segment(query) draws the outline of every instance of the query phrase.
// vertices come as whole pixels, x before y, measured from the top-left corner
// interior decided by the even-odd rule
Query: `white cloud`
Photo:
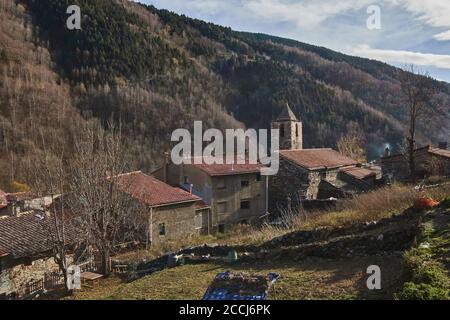
[[[417,18],[432,26],[437,27],[450,27],[450,5],[448,0],[389,0],[395,3],[399,3],[405,7],[409,11],[413,13],[417,14]]]
[[[343,0],[339,1],[319,0],[291,1],[275,0],[249,0],[243,2],[244,8],[252,14],[262,18],[274,21],[279,21],[295,23],[299,27],[310,29],[318,26],[324,21],[337,15],[353,10],[357,10],[366,7],[372,3],[372,0]]]
[[[374,49],[367,45],[360,45],[349,51],[350,54],[368,58],[373,59],[380,60],[386,62],[394,62],[406,64],[413,64],[421,66],[428,66],[445,69],[450,69],[450,55],[444,55],[425,53],[415,52],[400,50],[390,50]]]
[[[433,38],[439,41],[450,41],[450,30],[448,31],[447,31],[434,35]]]
[[[225,1],[221,0],[142,0],[140,1],[154,4],[158,7],[169,8],[178,12],[188,12],[192,14],[215,15],[232,15],[237,18],[248,19],[256,21],[277,23],[282,22],[292,23],[301,28],[310,29],[318,26],[324,21],[335,16],[352,10],[356,10],[364,8],[372,4],[373,0],[343,0],[339,1],[321,0],[231,0]]]

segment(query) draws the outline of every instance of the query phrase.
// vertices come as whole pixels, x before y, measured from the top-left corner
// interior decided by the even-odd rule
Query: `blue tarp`
[[[203,300],[266,300],[268,292],[262,292],[255,295],[246,296],[235,294],[236,290],[230,290],[230,288],[214,288],[214,289],[210,286],[206,291],[202,299]],[[279,275],[275,273],[269,273],[268,276],[270,282],[269,285],[269,289],[276,281]],[[217,274],[215,279],[218,280],[224,279],[230,275],[230,271],[228,271]]]

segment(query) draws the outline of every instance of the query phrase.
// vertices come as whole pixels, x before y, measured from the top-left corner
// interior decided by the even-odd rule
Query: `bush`
[[[405,283],[402,291],[396,295],[396,299],[407,300],[448,300],[449,296],[447,295],[449,294],[447,289],[433,286],[429,284],[422,283],[418,284],[410,282]]]
[[[447,209],[450,208],[450,196],[449,196],[440,203],[440,207],[443,208]]]
[[[26,192],[30,191],[30,187],[27,184],[21,183],[17,181],[12,181],[9,185],[8,191],[9,190],[13,193],[22,192]]]

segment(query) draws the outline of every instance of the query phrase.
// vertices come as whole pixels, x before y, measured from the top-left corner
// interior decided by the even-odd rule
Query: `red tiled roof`
[[[226,159],[223,160],[224,164],[205,164],[204,162],[201,164],[194,164],[194,157],[192,160],[192,165],[197,168],[205,172],[211,176],[222,176],[240,174],[255,173],[259,173],[264,166],[260,164],[250,164],[248,159],[242,158],[244,164],[238,164],[238,158],[239,157],[235,156],[234,164],[226,164]]]
[[[287,150],[280,150],[280,156],[288,160],[293,162],[298,165],[307,169],[335,168],[345,166],[349,166],[358,164],[358,162],[352,159],[341,154],[333,149],[328,148],[326,149],[309,149]]]
[[[42,219],[42,213],[32,211],[18,216],[7,217],[0,219],[0,255],[11,254],[14,258],[18,258],[42,254],[52,249],[51,234],[54,230],[53,219]],[[77,236],[74,228],[69,223],[65,227],[65,234],[67,243],[74,243]]]
[[[151,176],[145,174],[139,171],[116,176],[115,178],[119,181],[120,188],[126,193],[135,198],[151,206],[161,206],[185,202],[194,202],[202,199],[179,188],[173,187]]]
[[[347,168],[342,168],[338,170],[357,179],[363,179],[367,178],[371,176],[376,176],[376,172],[372,170],[366,168],[356,167],[345,167]]]

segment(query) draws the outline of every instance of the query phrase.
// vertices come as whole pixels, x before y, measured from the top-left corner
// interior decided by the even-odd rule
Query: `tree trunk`
[[[414,140],[413,138],[409,138],[408,141],[408,162],[409,166],[410,178],[412,182],[416,182],[415,162],[414,153],[415,145]]]
[[[102,258],[101,265],[102,273],[105,277],[106,276],[110,275],[110,255],[109,248],[102,253]]]
[[[416,181],[416,173],[414,153],[415,147],[415,142],[416,120],[416,116],[415,107],[413,107],[411,112],[410,121],[410,135],[408,139],[408,158],[409,168],[410,178],[413,183],[417,182]]]

